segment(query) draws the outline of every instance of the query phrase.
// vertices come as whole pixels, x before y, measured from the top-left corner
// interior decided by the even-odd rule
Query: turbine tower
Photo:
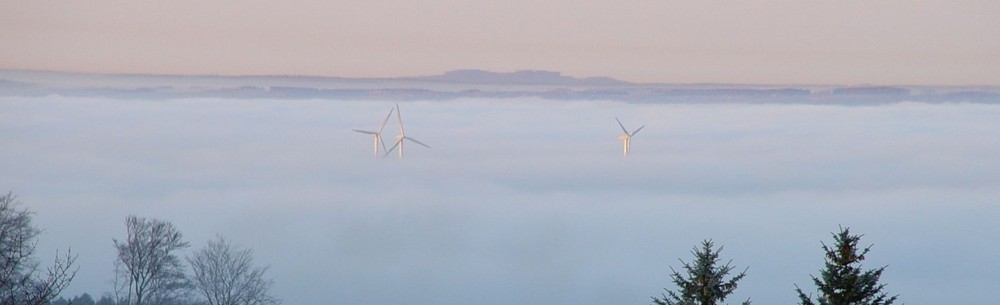
[[[387,156],[398,146],[399,150],[398,151],[399,160],[403,158],[404,140],[408,140],[428,148],[431,147],[413,138],[406,136],[404,130],[403,124],[398,104],[396,104],[396,111],[399,124],[399,133],[396,137],[396,142],[392,147],[388,149],[383,157]]]
[[[361,133],[369,134],[373,135],[374,141],[374,154],[377,159],[379,155],[379,149],[380,145],[383,150],[385,150],[385,145],[383,139],[382,141],[381,133],[388,121],[388,120],[395,109],[391,109],[389,114],[386,117],[383,122],[379,127],[377,131],[370,131],[354,129],[352,130]]]
[[[642,129],[646,126],[644,125],[630,133],[623,125],[617,117],[614,117],[625,134],[619,135],[619,139],[623,141],[623,152],[624,156],[628,155],[630,148],[630,142],[632,137]]]

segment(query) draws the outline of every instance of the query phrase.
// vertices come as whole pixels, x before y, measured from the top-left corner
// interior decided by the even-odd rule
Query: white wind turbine
[[[431,147],[413,138],[406,136],[404,130],[403,124],[399,108],[397,103],[396,107],[396,111],[399,124],[399,133],[396,137],[396,142],[392,147],[388,149],[383,157],[387,156],[398,146],[399,148],[398,153],[399,159],[403,159],[403,144],[404,140],[408,140],[428,148]]]
[[[379,127],[377,131],[370,131],[354,129],[352,130],[361,133],[369,134],[373,135],[374,141],[374,154],[377,159],[379,153],[379,149],[380,145],[383,150],[385,149],[385,145],[383,139],[382,141],[381,133],[387,123],[388,120],[395,109],[391,109],[389,113],[383,122]]]
[[[614,117],[625,134],[619,135],[619,139],[623,141],[623,152],[624,156],[628,155],[630,148],[630,142],[632,137],[642,129],[646,126],[644,125],[630,133],[623,125],[617,117]]]

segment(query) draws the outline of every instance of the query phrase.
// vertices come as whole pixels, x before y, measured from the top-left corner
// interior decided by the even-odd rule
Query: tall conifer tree
[[[712,240],[704,240],[700,249],[696,247],[692,250],[695,260],[691,264],[681,261],[686,275],[682,275],[671,267],[671,277],[678,290],[674,291],[666,289],[667,294],[663,294],[661,298],[652,297],[654,303],[658,305],[716,305],[724,301],[726,297],[733,293],[737,287],[737,282],[746,276],[746,269],[728,280],[723,279],[734,269],[728,261],[725,265],[719,266],[721,247],[714,249]],[[749,299],[742,305],[750,305]]]
[[[839,233],[833,234],[835,243],[832,248],[823,243],[826,261],[825,267],[820,273],[820,277],[811,276],[819,294],[816,300],[819,305],[891,305],[899,295],[889,296],[883,291],[885,284],[879,284],[879,278],[886,267],[863,271],[861,263],[872,246],[859,249],[858,244],[862,235],[851,235],[848,228],[841,227]],[[810,295],[806,295],[796,284],[796,289],[802,305],[816,305]]]

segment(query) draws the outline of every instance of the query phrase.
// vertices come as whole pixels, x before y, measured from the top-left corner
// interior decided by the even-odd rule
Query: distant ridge
[[[101,97],[131,99],[222,98],[249,99],[259,98],[282,99],[378,100],[408,101],[451,100],[465,98],[515,99],[522,98],[538,98],[569,101],[596,100],[641,103],[776,103],[866,105],[905,102],[962,102],[1000,104],[1000,86],[948,87],[906,86],[840,86],[830,85],[806,86],[715,84],[637,84],[605,77],[575,78],[556,72],[530,70],[502,73],[471,69],[450,71],[440,75],[390,78],[349,78],[314,76],[287,76],[267,75],[249,76],[120,74],[112,74],[0,69],[0,96],[36,97],[54,95],[73,97]]]
[[[473,69],[466,69],[462,70],[456,70],[447,72],[441,75],[406,78],[403,79],[465,83],[484,83],[506,85],[581,85],[600,86],[631,85],[631,83],[607,77],[599,77],[577,78],[565,76],[558,72],[533,70],[523,70],[507,73],[492,72],[488,71]]]
[[[609,77],[596,77],[576,78],[563,75],[559,72],[536,70],[521,70],[514,72],[494,72],[476,69],[464,69],[448,71],[442,74],[423,76],[401,77],[352,77],[330,76],[294,75],[214,75],[192,74],[148,74],[72,72],[41,70],[14,70],[0,69],[0,79],[6,74],[11,75],[44,77],[51,76],[86,78],[124,78],[171,79],[169,80],[199,78],[234,79],[273,79],[327,81],[402,81],[429,82],[444,82],[470,84],[524,85],[595,86],[605,86],[638,85]]]

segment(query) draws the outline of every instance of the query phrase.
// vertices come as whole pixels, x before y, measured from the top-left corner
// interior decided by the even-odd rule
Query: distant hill
[[[241,76],[104,74],[0,69],[0,96],[35,97],[53,95],[73,97],[100,97],[132,99],[221,98],[247,99],[260,98],[285,99],[376,100],[451,100],[465,98],[539,98],[570,101],[593,100],[618,101],[638,103],[777,103],[866,105],[905,102],[964,102],[1000,104],[1000,87],[992,86],[968,87],[933,87],[921,86],[899,87],[875,86],[797,86],[718,84],[636,84],[605,77],[577,78],[566,76],[558,72],[526,70],[507,73],[501,73],[478,70],[458,70],[432,76],[389,78],[347,78],[304,76]]]
[[[551,85],[574,86],[607,86],[630,85],[631,83],[607,77],[574,78],[574,77],[565,76],[558,72],[530,70],[523,70],[514,72],[506,73],[491,72],[482,70],[470,69],[465,70],[457,70],[447,72],[441,75],[405,78],[411,80],[464,83],[492,84],[501,85]]]

